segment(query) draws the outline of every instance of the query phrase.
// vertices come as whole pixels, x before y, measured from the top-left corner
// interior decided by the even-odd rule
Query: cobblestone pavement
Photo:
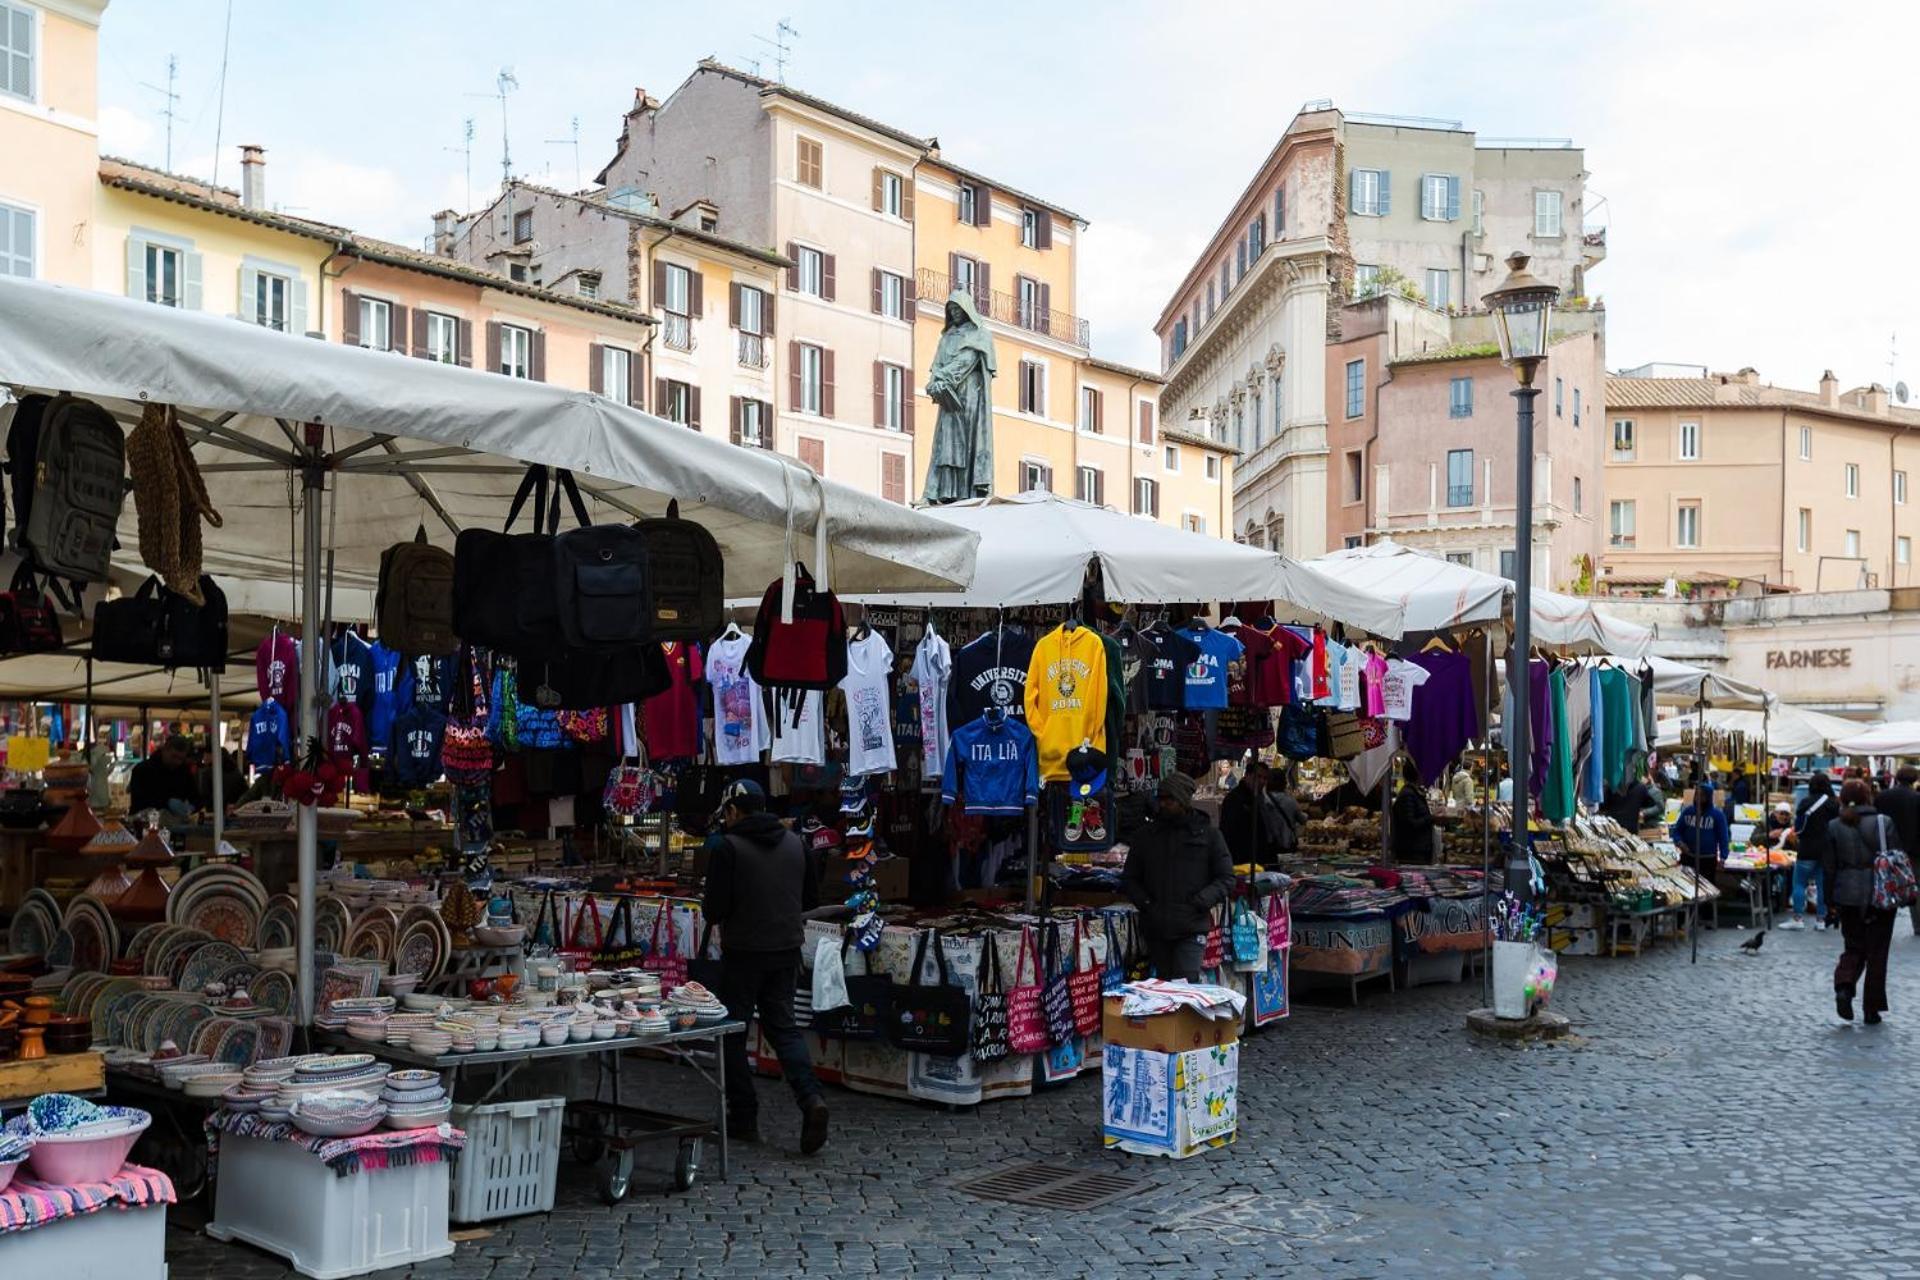
[[[590,1170],[567,1163],[555,1213],[510,1221],[415,1274],[512,1280],[654,1276],[924,1275],[1257,1277],[1841,1277],[1920,1276],[1920,1192],[1913,1107],[1920,1071],[1920,941],[1900,922],[1892,964],[1894,1015],[1877,1029],[1838,1023],[1828,984],[1838,933],[1771,933],[1758,957],[1736,952],[1744,932],[1705,933],[1697,967],[1680,946],[1635,959],[1564,961],[1556,1006],[1575,1021],[1575,1039],[1526,1048],[1487,1043],[1463,1029],[1478,984],[1365,994],[1360,1005],[1299,1004],[1290,1022],[1252,1038],[1242,1051],[1239,1142],[1225,1150],[1177,1163],[1103,1153],[1095,1131],[1096,1085],[1085,1080],[966,1115],[831,1091],[833,1142],[814,1160],[794,1155],[798,1121],[782,1085],[763,1081],[765,1145],[737,1149],[731,1182],[703,1181],[683,1196],[664,1195],[664,1166],[614,1210],[600,1205]],[[953,1182],[1026,1159],[1147,1176],[1147,1191],[1078,1215],[978,1201],[952,1191]],[[276,1258],[175,1230],[171,1234],[172,1280],[288,1275]],[[673,1077],[643,1064],[641,1084],[658,1090]]]

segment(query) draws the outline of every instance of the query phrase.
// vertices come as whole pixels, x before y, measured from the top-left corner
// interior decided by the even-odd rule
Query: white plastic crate
[[[65,1280],[166,1280],[165,1243],[166,1204],[134,1208],[116,1204],[99,1211],[0,1236],[0,1276],[57,1276]]]
[[[220,1139],[215,1219],[205,1230],[210,1237],[224,1241],[237,1239],[285,1257],[298,1273],[320,1280],[332,1280],[451,1255],[455,1247],[448,1237],[449,1166],[446,1162],[420,1163],[339,1176],[304,1148],[291,1143],[229,1134]]]
[[[519,1215],[550,1212],[553,1208],[566,1100],[563,1096],[454,1107],[451,1122],[466,1133],[467,1143],[455,1161],[452,1215],[457,1222],[478,1222]]]

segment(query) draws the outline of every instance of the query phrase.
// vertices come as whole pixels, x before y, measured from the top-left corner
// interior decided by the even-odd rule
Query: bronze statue
[[[991,337],[968,291],[955,289],[946,303],[946,323],[935,353],[926,390],[939,408],[924,494],[927,504],[940,504],[990,495],[993,483],[992,413],[991,384],[997,365]]]

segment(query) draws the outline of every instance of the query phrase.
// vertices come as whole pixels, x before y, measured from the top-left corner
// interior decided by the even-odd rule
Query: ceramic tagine
[[[78,799],[69,805],[64,815],[46,833],[45,840],[48,846],[61,853],[71,854],[81,852],[101,831],[102,825],[93,812],[83,791]]]
[[[156,922],[165,919],[166,905],[171,889],[159,874],[158,868],[171,864],[174,858],[164,830],[157,825],[150,824],[127,860],[129,865],[140,869],[139,877],[110,905],[113,915],[132,921]]]

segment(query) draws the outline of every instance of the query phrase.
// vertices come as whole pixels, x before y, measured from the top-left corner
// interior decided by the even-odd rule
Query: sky
[[[1345,110],[1457,119],[1483,135],[1570,138],[1586,149],[1588,224],[1608,226],[1608,258],[1588,279],[1608,308],[1608,364],[1617,369],[1655,360],[1758,370],[1767,381],[1810,389],[1828,367],[1848,386],[1897,378],[1920,388],[1920,262],[1912,232],[1920,206],[1915,77],[1920,5],[1853,0],[1818,9],[1766,0],[1743,3],[1397,3],[1003,3],[655,3],[555,0],[546,3],[233,0],[224,113],[218,104],[227,0],[113,0],[102,25],[102,150],[157,165],[165,161],[167,56],[179,58],[172,167],[207,178],[235,186],[240,142],[268,147],[268,200],[285,211],[420,245],[435,209],[483,204],[499,186],[502,130],[496,75],[512,68],[507,134],[516,175],[565,187],[587,182],[609,157],[637,85],[664,99],[704,55],[773,75],[775,25],[790,21],[789,84],[939,142],[953,160],[1087,217],[1077,305],[1103,358],[1157,368],[1153,319],[1302,102],[1329,97]],[[466,119],[474,120],[470,180],[462,141]]]

